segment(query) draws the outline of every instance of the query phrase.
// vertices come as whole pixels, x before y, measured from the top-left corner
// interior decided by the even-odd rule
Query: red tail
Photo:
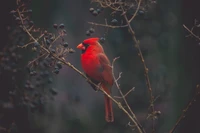
[[[104,97],[105,101],[105,120],[108,122],[113,122],[114,120],[114,118],[112,106],[112,102],[110,98],[105,95]]]
[[[112,106],[112,100],[108,97],[106,96],[108,95],[104,95],[105,107],[105,120],[108,122],[113,122],[114,120],[114,118]],[[107,89],[106,85],[102,84],[102,88],[105,90],[103,91],[106,91],[109,95],[110,93],[109,89]]]

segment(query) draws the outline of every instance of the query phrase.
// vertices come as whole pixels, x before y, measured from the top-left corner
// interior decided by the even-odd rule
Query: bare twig
[[[134,14],[128,22],[130,23],[135,17],[136,16],[138,11],[140,7],[141,1],[143,0],[139,0],[139,2],[136,10]]]
[[[183,27],[193,36],[200,41],[200,37],[196,35],[191,31],[193,30],[191,30],[183,24]]]
[[[125,97],[126,97],[126,95],[128,95],[131,91],[131,89],[128,93],[127,92],[125,96],[124,94],[123,94],[120,87],[118,83],[118,81],[121,76],[121,74],[119,74],[119,76],[116,80],[114,73],[114,64],[117,59],[119,59],[119,57],[118,57],[114,58],[114,59],[112,63],[112,74],[114,79],[115,85],[116,85],[118,90],[119,90],[120,94],[122,97],[122,98],[124,101],[132,116],[136,123],[134,123],[136,126],[137,128],[137,126],[141,128],[139,129],[141,129],[143,133],[145,133],[145,131],[137,119],[135,115],[129,105]]]
[[[150,96],[150,100],[151,114],[154,114],[155,109],[154,108],[154,98],[151,86],[150,79],[148,73],[148,69],[146,64],[142,53],[139,45],[140,44],[139,40],[136,39],[135,33],[132,28],[126,14],[123,15],[127,23],[129,31],[132,36],[133,41],[134,40],[136,48],[138,49],[138,54],[143,64],[144,68],[144,73],[146,81],[146,84],[149,91]],[[154,119],[152,119],[152,128],[153,132],[155,132],[154,123]]]
[[[124,28],[129,26],[127,25],[116,26],[105,24],[101,24],[92,22],[88,22],[89,24],[99,26],[111,28]]]
[[[193,97],[191,101],[190,99],[190,101],[182,112],[182,113],[176,122],[174,126],[170,131],[169,133],[174,133],[174,132],[177,128],[180,123],[183,119],[183,117],[184,119],[187,111],[188,113],[188,111],[194,102],[195,100],[196,102],[196,98],[200,95],[200,89],[199,91],[200,87],[198,84],[196,87],[197,91]]]
[[[33,64],[35,62],[47,54],[45,53],[39,56],[33,60],[29,62],[27,66],[29,66]]]

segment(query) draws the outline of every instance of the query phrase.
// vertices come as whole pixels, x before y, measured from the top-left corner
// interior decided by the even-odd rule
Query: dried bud
[[[74,51],[71,47],[69,50],[69,53],[74,53],[75,51],[75,49]]]

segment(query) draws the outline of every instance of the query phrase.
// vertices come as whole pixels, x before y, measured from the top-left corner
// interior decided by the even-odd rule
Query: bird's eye
[[[90,45],[83,42],[82,45],[84,46],[84,50],[82,50],[82,53],[86,53],[85,52],[89,46]]]
[[[90,44],[87,44],[83,42],[84,43],[82,43],[85,48],[86,50],[89,45]]]
[[[89,45],[88,46],[90,45],[88,44],[87,44],[83,42],[82,44],[85,46]]]

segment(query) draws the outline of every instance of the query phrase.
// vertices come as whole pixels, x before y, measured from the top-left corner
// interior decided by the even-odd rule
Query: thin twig
[[[138,11],[140,7],[141,1],[143,0],[139,0],[139,2],[136,10],[134,14],[128,22],[131,23],[131,22],[135,17],[136,16]]]
[[[41,58],[45,55],[47,54],[45,53],[43,53],[43,54],[33,60],[29,62],[27,66],[31,65],[32,64]]]
[[[111,28],[124,28],[129,26],[127,25],[116,26],[105,24],[101,24],[92,22],[88,22],[89,24],[99,26]]]
[[[112,73],[114,80],[114,81],[116,85],[118,90],[119,90],[120,94],[122,97],[125,103],[131,114],[134,119],[135,119],[136,123],[134,123],[136,126],[137,128],[137,126],[140,127],[138,130],[141,129],[143,133],[145,133],[145,131],[137,119],[135,115],[129,105],[125,97],[126,97],[122,92],[120,87],[118,83],[118,81],[121,76],[121,74],[119,74],[119,76],[116,80],[114,73],[114,64],[116,60],[120,58],[121,57],[118,57],[114,58],[114,59],[112,63]],[[130,91],[125,95],[127,95],[132,91]]]
[[[177,128],[180,123],[183,119],[184,118],[185,118],[186,111],[187,113],[188,111],[194,102],[195,101],[196,101],[197,96],[199,96],[200,95],[200,91],[197,89],[200,89],[200,87],[198,84],[196,87],[197,91],[192,99],[191,101],[190,99],[190,101],[182,112],[182,113],[178,119],[177,120],[174,126],[170,131],[169,133],[174,133],[174,132]]]
[[[200,37],[196,35],[191,31],[193,30],[191,30],[183,24],[183,27],[193,36],[197,39],[200,40]]]
[[[140,43],[139,40],[136,39],[135,33],[132,28],[126,14],[123,15],[128,26],[129,31],[132,36],[132,38],[135,43],[136,47],[138,50],[138,54],[143,64],[144,68],[144,72],[146,84],[149,91],[150,96],[150,100],[151,114],[154,114],[155,109],[154,108],[154,98],[151,86],[150,79],[148,73],[148,69],[146,64],[142,53],[140,48],[139,43]],[[155,132],[155,128],[154,125],[155,127],[154,119],[152,119],[152,131]],[[122,8],[123,10],[123,7]],[[124,13],[124,10],[123,11]]]

